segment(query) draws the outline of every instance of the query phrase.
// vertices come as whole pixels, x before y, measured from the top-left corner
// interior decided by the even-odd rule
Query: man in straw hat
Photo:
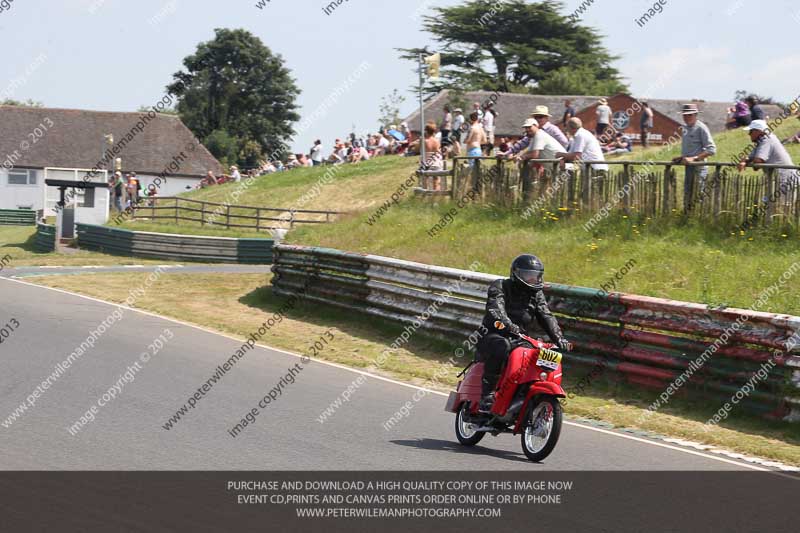
[[[561,144],[563,148],[567,148],[569,143],[568,139],[561,129],[550,121],[551,116],[548,107],[543,105],[537,105],[531,115],[537,122],[540,128]]]
[[[699,111],[696,104],[683,104],[682,113],[685,125],[682,129],[682,139],[681,156],[674,158],[673,163],[689,163],[703,161],[716,154],[716,145],[709,129],[706,124],[698,120]],[[685,170],[685,198],[696,190],[703,191],[708,173],[708,168],[704,166],[687,166]],[[686,206],[691,205],[687,201]]]

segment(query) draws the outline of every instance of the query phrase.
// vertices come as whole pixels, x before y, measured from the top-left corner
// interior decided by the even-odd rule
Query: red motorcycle
[[[566,396],[561,384],[562,380],[561,353],[552,349],[556,346],[525,336],[519,335],[534,347],[521,346],[512,350],[498,384],[491,412],[487,413],[478,410],[481,398],[484,363],[472,362],[460,375],[466,375],[459,383],[456,391],[450,393],[445,410],[456,414],[455,427],[456,435],[461,445],[474,446],[488,433],[494,436],[504,433],[521,434],[521,442],[524,453],[531,461],[538,462],[544,459],[553,451],[559,438],[562,424],[563,412],[558,399]],[[502,330],[502,324],[496,323],[497,328]]]

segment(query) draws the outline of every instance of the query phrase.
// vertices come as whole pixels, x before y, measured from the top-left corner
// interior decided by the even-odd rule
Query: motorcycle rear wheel
[[[456,416],[455,425],[455,430],[458,441],[465,446],[473,446],[482,440],[486,433],[482,432],[474,431],[475,425],[464,420],[464,415],[469,413],[469,403],[463,403]]]
[[[528,459],[534,462],[539,462],[545,459],[554,449],[559,438],[562,424],[563,410],[557,399],[553,397],[544,397],[529,406],[521,436],[522,449]]]

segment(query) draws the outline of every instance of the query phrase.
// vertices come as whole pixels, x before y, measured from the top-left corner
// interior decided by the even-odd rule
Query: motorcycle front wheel
[[[462,405],[457,414],[455,422],[455,430],[458,441],[463,445],[468,446],[474,446],[485,436],[485,432],[481,432],[475,431],[475,424],[465,421],[465,417],[469,412],[469,403],[465,402]]]
[[[534,462],[539,462],[545,459],[554,449],[560,436],[563,414],[562,407],[555,397],[543,397],[529,406],[521,436],[522,449],[527,457]]]

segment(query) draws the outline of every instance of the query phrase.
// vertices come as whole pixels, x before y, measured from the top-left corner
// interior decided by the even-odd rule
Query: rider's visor
[[[519,270],[517,274],[520,280],[527,285],[532,286],[538,286],[542,285],[543,281],[543,272],[540,270]]]

